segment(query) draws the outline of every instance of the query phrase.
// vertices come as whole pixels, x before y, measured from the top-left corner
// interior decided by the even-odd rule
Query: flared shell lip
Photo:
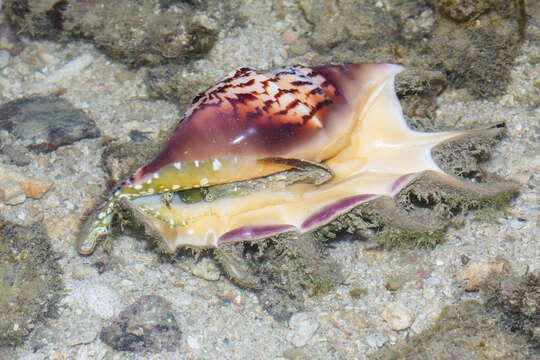
[[[309,217],[301,224],[299,228],[293,225],[287,224],[271,225],[247,226],[234,229],[221,235],[218,241],[218,245],[226,243],[244,241],[248,241],[265,238],[271,236],[290,231],[297,231],[302,233],[311,231],[331,221],[337,217],[362,203],[379,196],[374,194],[363,194],[345,198],[323,207]]]

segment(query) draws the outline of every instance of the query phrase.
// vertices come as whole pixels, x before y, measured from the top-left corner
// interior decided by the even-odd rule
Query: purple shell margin
[[[301,227],[302,232],[312,229],[328,222],[342,213],[354,207],[360,203],[366,201],[375,197],[377,195],[369,194],[363,194],[345,198],[324,207],[319,211],[315,213],[305,220]]]
[[[404,184],[410,181],[416,174],[417,173],[410,173],[402,176],[397,179],[392,186],[391,191],[393,193],[397,192]]]
[[[228,232],[222,235],[221,236],[218,241],[218,244],[240,241],[246,241],[258,239],[282,233],[295,228],[293,225],[282,225],[254,226],[248,226],[235,229]]]
[[[347,211],[361,203],[378,196],[373,194],[362,194],[345,198],[324,207],[320,210],[309,217],[301,226],[301,231],[305,232],[322,225],[330,221],[344,212]],[[247,241],[264,238],[282,233],[288,231],[297,229],[292,225],[283,224],[281,225],[251,226],[242,227],[232,230],[222,235],[218,241],[218,245],[220,244],[241,241]]]

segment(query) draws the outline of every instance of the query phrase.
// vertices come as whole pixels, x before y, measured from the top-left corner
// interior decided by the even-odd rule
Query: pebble
[[[407,277],[403,274],[397,274],[399,275],[394,275],[389,277],[386,282],[384,287],[388,290],[393,292],[398,290],[408,281]]]
[[[371,334],[365,337],[365,339],[368,345],[373,348],[377,348],[381,347],[388,341],[387,337],[381,334]]]
[[[19,144],[11,142],[5,137],[0,134],[0,153],[6,154],[14,164],[18,166],[26,166],[32,161],[29,151],[23,146]]]
[[[63,332],[64,337],[63,341],[72,346],[83,344],[88,344],[93,342],[97,338],[99,331],[99,322],[95,320],[88,318],[76,318],[69,324]]]
[[[94,60],[91,54],[84,54],[67,63],[61,68],[48,75],[43,81],[44,84],[52,84],[56,86],[64,80],[68,80],[76,76],[80,76],[81,74]]]
[[[15,181],[9,178],[0,178],[0,198],[5,204],[10,205],[17,205],[22,203],[25,201],[26,197],[25,193],[21,186]]]
[[[465,268],[456,275],[457,282],[467,291],[476,291],[487,277],[493,273],[506,273],[510,271],[508,264],[501,260],[490,262],[469,262]]]
[[[204,258],[192,265],[191,271],[194,275],[200,278],[210,281],[216,281],[220,279],[221,273],[220,269],[214,260],[208,258]]]
[[[15,182],[23,192],[25,197],[37,199],[41,198],[49,189],[53,185],[49,181],[38,179],[24,175],[13,167],[10,166],[0,165],[0,181],[4,181],[0,187],[0,197],[2,197],[1,193],[3,188],[5,198],[13,191],[15,191],[14,184]],[[24,201],[23,197],[22,201]]]
[[[412,315],[407,308],[401,305],[393,303],[388,304],[383,312],[383,318],[389,325],[393,330],[398,331],[408,329],[411,325],[414,319]]]
[[[11,61],[11,56],[8,51],[4,50],[0,51],[0,69],[2,69],[9,65],[10,59]]]
[[[45,180],[41,180],[29,177],[21,176],[18,181],[21,186],[26,194],[27,197],[35,199],[39,199],[49,190],[52,185],[49,181]]]
[[[345,333],[350,337],[357,337],[361,334],[363,329],[369,327],[369,322],[366,318],[352,310],[347,309],[331,313],[328,317],[328,319],[336,328]]]
[[[179,349],[182,333],[175,318],[171,303],[162,297],[157,295],[146,295],[141,297],[121,312],[116,320],[109,326],[103,328],[100,334],[100,339],[118,351],[143,352],[148,352],[157,353],[165,351],[174,351]]]
[[[286,350],[282,354],[285,359],[292,360],[309,360],[310,358],[302,349],[298,348],[290,348]],[[276,360],[278,359],[273,359]]]
[[[313,314],[302,312],[293,315],[289,321],[289,325],[290,331],[287,336],[287,340],[291,342],[295,347],[301,347],[307,344],[314,334],[319,327],[319,323]]]

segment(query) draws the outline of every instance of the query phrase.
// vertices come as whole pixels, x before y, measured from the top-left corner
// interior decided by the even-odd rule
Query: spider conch
[[[392,197],[416,177],[428,172],[449,178],[434,161],[431,154],[433,148],[443,143],[490,130],[497,124],[474,129],[429,133],[414,131],[407,126],[394,87],[394,77],[405,68],[398,65],[386,64],[346,64],[309,67],[290,66],[263,72],[242,67],[195,98],[160,153],[153,161],[137,170],[100,209],[80,234],[78,246],[79,253],[88,254],[93,252],[98,238],[108,232],[115,209],[115,204],[121,204],[150,228],[166,250],[172,252],[180,246],[217,247],[224,243],[259,239],[290,231],[302,233],[313,231],[362,203],[383,196]],[[226,191],[215,197],[227,183]]]

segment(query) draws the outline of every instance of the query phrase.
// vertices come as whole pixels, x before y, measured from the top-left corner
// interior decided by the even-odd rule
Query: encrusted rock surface
[[[33,97],[20,99],[3,104],[0,108],[0,129],[7,131],[18,139],[29,149],[44,152],[50,152],[63,145],[71,144],[81,139],[98,137],[100,133],[94,122],[82,110],[74,108],[69,102],[64,99],[55,97]]]
[[[116,350],[135,352],[159,352],[179,350],[180,341],[182,333],[174,316],[171,304],[166,300],[159,296],[155,295],[146,295],[138,299],[119,314],[119,318],[115,320],[110,326],[103,328],[100,334],[100,339]]]
[[[49,240],[39,224],[26,228],[17,225],[6,221],[0,217],[0,346],[15,345],[22,343],[32,330],[48,317],[57,314],[57,304],[62,295],[62,287],[61,272],[56,254],[51,250]]]

